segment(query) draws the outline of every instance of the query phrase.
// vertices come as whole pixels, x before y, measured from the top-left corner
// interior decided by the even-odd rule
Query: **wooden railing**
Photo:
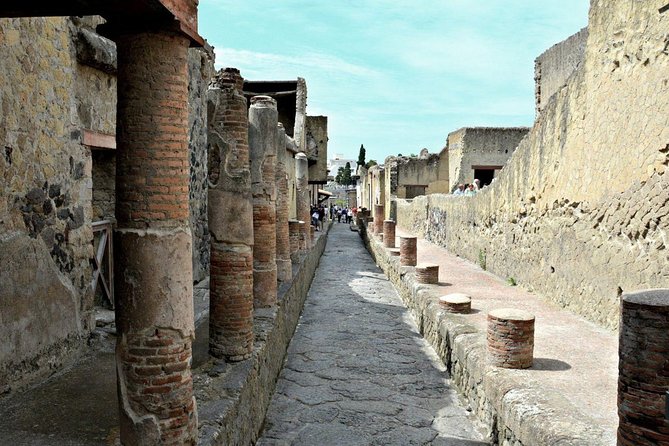
[[[95,251],[94,262],[94,269],[92,282],[93,294],[95,294],[98,284],[101,282],[103,293],[110,303],[112,308],[114,308],[114,291],[113,268],[113,230],[111,221],[107,220],[102,221],[93,222],[92,227],[94,235],[94,247]],[[95,240],[98,233],[99,237],[96,248]]]

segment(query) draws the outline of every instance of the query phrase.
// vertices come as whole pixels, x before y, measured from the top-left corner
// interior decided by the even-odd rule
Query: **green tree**
[[[343,167],[339,167],[337,175],[335,177],[335,182],[339,184],[342,184],[342,178],[344,169]]]
[[[363,147],[365,146],[361,144],[359,151],[359,157],[358,155],[357,165],[359,166],[363,166],[365,165],[366,149]]]
[[[369,160],[365,165],[366,168],[368,169],[373,166],[379,164],[375,161],[377,160]]]
[[[350,162],[347,162],[343,170],[340,184],[344,185],[345,186],[351,185],[353,182]]]

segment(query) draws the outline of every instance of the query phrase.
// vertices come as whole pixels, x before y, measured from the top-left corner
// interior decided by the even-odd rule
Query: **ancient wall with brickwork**
[[[567,39],[554,45],[535,59],[535,103],[537,115],[542,110],[553,95],[560,89],[565,86],[568,78],[578,67],[584,60],[585,51],[588,35],[588,31],[586,27],[581,30]]]
[[[669,160],[669,119],[663,111],[669,106],[669,55],[666,36],[669,15],[657,13],[663,1],[636,2],[596,0],[591,3],[588,40],[584,62],[559,92],[550,100],[527,137],[522,142],[494,183],[473,198],[433,195],[397,205],[400,226],[410,229],[503,277],[513,278],[516,282],[605,327],[617,328],[619,317],[619,296],[621,291],[669,286],[669,265],[666,246],[669,226],[669,181],[665,173]]]
[[[69,18],[1,19],[0,22],[0,94],[0,177],[0,312],[3,321],[0,327],[0,386],[6,390],[17,388],[33,377],[50,372],[72,357],[83,342],[89,329],[92,301],[90,260],[93,256],[91,220],[91,151],[81,143],[83,124],[76,106],[76,97],[80,72],[76,63]],[[87,124],[103,125],[104,117],[100,115]]]
[[[115,150],[84,144],[84,132],[115,136],[116,121],[116,49],[114,43],[97,35],[93,30],[101,21],[99,17],[66,18],[0,19],[0,76],[4,81],[0,88],[0,174],[3,180],[0,189],[0,294],[0,338],[6,340],[0,348],[0,390],[19,387],[33,379],[50,373],[77,356],[92,327],[92,281],[93,235],[90,222],[105,219],[115,220]],[[208,232],[206,224],[206,107],[203,101],[213,63],[209,54],[198,49],[190,49],[190,109],[191,215],[195,279],[203,278],[208,264]]]
[[[309,159],[309,182],[314,183],[323,184],[327,183],[327,149],[328,145],[327,116],[306,116],[306,153]]]
[[[449,158],[449,190],[453,191],[459,183],[465,184],[472,183],[475,178],[475,167],[496,167],[494,176],[497,176],[501,167],[505,165],[524,136],[528,133],[529,129],[524,127],[510,128],[477,127],[473,128],[463,128],[448,134],[446,150]]]

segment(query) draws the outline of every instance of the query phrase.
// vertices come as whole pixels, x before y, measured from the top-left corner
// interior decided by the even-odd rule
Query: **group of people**
[[[350,208],[346,208],[335,205],[334,206],[326,207],[320,205],[311,207],[311,223],[318,231],[322,230],[326,216],[329,216],[330,220],[335,220],[340,223],[343,221],[345,223],[351,224],[357,213],[357,207]]]
[[[468,184],[464,184],[462,183],[458,184],[457,188],[454,190],[453,195],[460,196],[472,196],[476,194],[480,189],[480,182],[478,179],[474,179],[472,183]]]

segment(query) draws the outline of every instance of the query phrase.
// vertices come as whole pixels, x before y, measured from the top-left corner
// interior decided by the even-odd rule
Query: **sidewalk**
[[[413,279],[413,267],[399,267],[398,257],[391,258],[377,240],[370,235],[370,245],[377,261],[389,275],[396,274],[395,284],[404,289],[403,298],[413,295],[413,310],[422,314],[419,318],[432,319],[423,323],[427,332],[430,324],[460,327],[452,333],[443,333],[445,329],[432,327],[434,342],[464,344],[465,353],[460,365],[465,367],[475,359],[481,370],[488,398],[497,411],[504,411],[512,424],[519,426],[535,423],[532,434],[525,433],[524,445],[547,444],[532,435],[556,438],[561,425],[564,439],[573,434],[574,440],[560,444],[614,445],[617,425],[617,378],[618,374],[617,335],[564,310],[519,286],[510,286],[501,279],[425,240],[418,239],[418,262],[439,264],[439,285],[417,285]],[[526,310],[536,315],[534,365],[528,370],[493,369],[485,364],[485,334],[487,326],[487,313],[492,309],[509,307]],[[472,313],[467,315],[444,315],[436,303],[439,296],[456,292],[466,293],[472,297]],[[465,350],[476,347],[481,351],[470,355]],[[412,234],[397,229],[397,236]],[[581,423],[581,427],[569,426],[576,421]],[[447,353],[458,357],[457,350]],[[419,302],[424,297],[428,302]],[[471,333],[465,337],[460,333]]]

